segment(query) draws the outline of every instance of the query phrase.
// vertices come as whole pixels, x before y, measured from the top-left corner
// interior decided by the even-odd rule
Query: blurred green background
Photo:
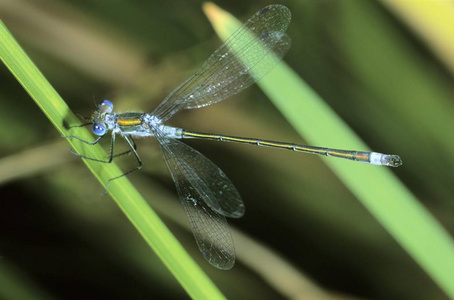
[[[218,164],[236,185],[246,205],[246,215],[241,219],[231,221],[239,260],[232,271],[217,271],[204,261],[189,230],[179,224],[187,222],[155,140],[138,140],[139,152],[146,166],[129,178],[149,201],[184,246],[229,299],[337,299],[341,298],[398,299],[448,299],[439,288],[378,223],[317,156],[239,145],[192,141],[187,142]],[[17,289],[16,299],[186,299],[186,293],[149,248],[110,198],[101,196],[103,189],[80,160],[67,152],[69,147],[3,64],[0,70],[0,190],[0,289]],[[453,71],[442,57],[389,6],[379,2],[354,0],[313,1],[279,1],[292,11],[292,22],[287,34],[292,38],[292,48],[284,59],[355,131],[375,151],[398,154],[404,159],[404,166],[392,170],[452,235],[454,228],[452,170],[454,166],[453,119]],[[114,1],[0,0],[0,17],[54,87],[74,111],[89,116],[96,103],[103,99],[111,99],[119,111],[151,111],[169,92],[194,71],[220,44],[201,9],[202,1]],[[183,111],[170,121],[172,125],[195,130],[304,143],[256,86],[229,100],[204,109]],[[218,5],[244,20],[271,1],[215,1]],[[132,157],[118,162],[126,170],[133,161]],[[252,249],[250,238],[261,244]]]

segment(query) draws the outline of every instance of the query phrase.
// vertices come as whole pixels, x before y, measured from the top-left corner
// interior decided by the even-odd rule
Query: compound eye
[[[106,130],[107,132],[106,127],[103,126],[103,125],[96,123],[94,123],[92,127],[92,130],[94,134],[98,136],[103,136],[104,134],[105,136]]]
[[[111,113],[113,110],[113,105],[111,101],[107,100],[104,100],[98,104],[98,110],[102,111],[100,112]]]

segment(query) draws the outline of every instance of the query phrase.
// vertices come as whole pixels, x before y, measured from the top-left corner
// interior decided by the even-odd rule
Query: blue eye
[[[102,136],[105,135],[106,131],[107,131],[105,127],[104,126],[97,123],[94,123],[92,127],[92,130],[94,134],[98,136]]]
[[[113,105],[111,101],[107,100],[104,100],[100,103],[106,105],[107,105],[113,108]]]
[[[98,109],[103,112],[110,113],[112,112],[113,108],[113,103],[111,101],[107,100],[104,100],[98,104]]]

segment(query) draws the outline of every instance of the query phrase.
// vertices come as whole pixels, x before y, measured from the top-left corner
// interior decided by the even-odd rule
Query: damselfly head
[[[108,119],[111,114],[113,110],[113,105],[111,101],[107,100],[102,100],[97,106],[97,110],[93,112],[92,119],[93,123],[92,127],[92,131],[95,135],[100,136],[101,136],[105,135],[109,128],[110,128]]]

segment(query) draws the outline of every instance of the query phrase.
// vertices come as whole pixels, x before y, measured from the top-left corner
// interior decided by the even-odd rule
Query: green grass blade
[[[49,300],[58,299],[49,293],[30,278],[21,270],[16,266],[11,265],[6,259],[2,259],[0,266],[0,299],[9,299],[13,300],[17,299],[26,300],[38,300],[45,299]]]
[[[389,168],[356,163],[333,158],[324,158],[325,162],[350,190],[376,218],[416,262],[420,265],[447,294],[454,298],[454,245],[452,239],[446,231],[393,174]],[[259,85],[288,121],[310,144],[341,149],[351,149],[368,151],[368,148],[359,138],[303,80],[291,69],[285,63],[281,63],[259,82]],[[211,4],[206,4],[205,10],[218,34],[222,39],[226,39],[242,24],[230,15]],[[377,151],[384,152],[384,148]]]
[[[113,182],[109,190],[110,194],[129,219],[147,242],[162,260],[192,298],[197,299],[225,299],[217,288],[195,263],[178,242],[146,202],[125,177]],[[61,134],[67,135],[71,133],[65,129],[65,124],[80,124],[80,122],[69,109],[67,105],[40,72],[11,35],[4,24],[0,20],[0,57],[5,64]],[[103,185],[112,177],[118,176],[121,172],[115,164],[102,164],[85,160],[84,162]],[[106,153],[100,146],[88,147],[69,140],[72,147],[79,153],[93,157],[106,157]],[[79,128],[76,133],[82,138],[88,140],[94,139],[86,129]]]

